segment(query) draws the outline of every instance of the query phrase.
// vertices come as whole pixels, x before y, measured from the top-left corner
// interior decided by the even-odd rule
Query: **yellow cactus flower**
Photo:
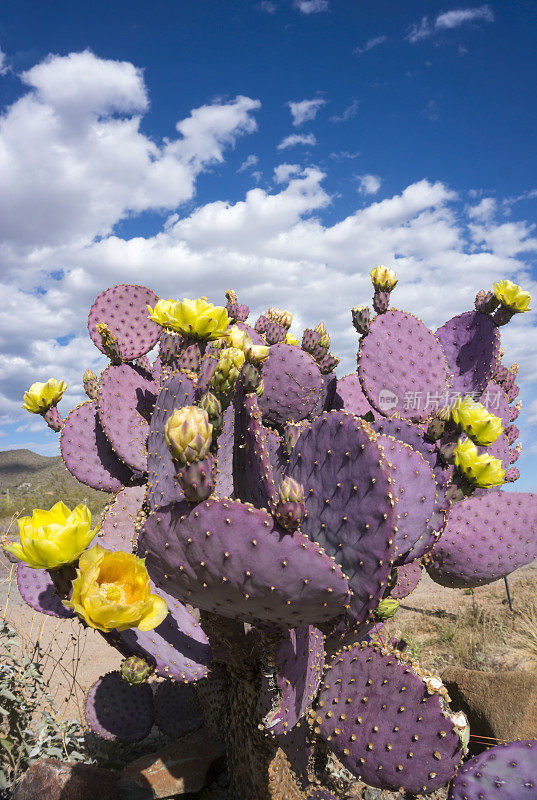
[[[481,487],[486,487],[500,485],[504,484],[505,471],[502,467],[501,460],[494,457],[486,453],[479,455],[475,444],[469,439],[459,439],[454,451],[454,462],[457,469],[472,483]]]
[[[297,337],[292,334],[288,332],[286,336],[285,343],[290,345],[299,346],[300,343]]]
[[[169,328],[174,319],[173,311],[177,301],[171,299],[165,300],[161,299],[157,301],[154,310],[148,304],[147,306],[150,318],[155,322],[165,328]]]
[[[162,304],[160,312],[158,302],[153,312],[149,307],[150,315],[155,321],[176,332],[190,338],[212,341],[223,336],[231,321],[225,307],[216,307],[204,298],[191,300],[186,299],[173,303],[169,301],[158,301]],[[162,322],[156,317],[161,317]]]
[[[253,343],[247,332],[241,329],[236,325],[229,328],[224,337],[225,342],[228,347],[235,348],[244,351]]]
[[[209,420],[207,412],[203,409],[196,406],[186,406],[175,410],[165,423],[164,434],[165,441],[171,453],[173,458],[185,465],[202,460],[207,456],[212,442],[212,435],[213,427]]]
[[[165,618],[168,612],[166,603],[159,595],[151,594],[150,581],[144,560],[130,553],[120,551],[112,552],[96,544],[94,547],[82,553],[77,570],[77,576],[72,583],[73,588],[71,599],[63,602],[66,607],[71,608],[90,626],[102,631],[121,630],[135,627],[142,631],[148,631],[158,626]]]
[[[522,313],[528,311],[531,300],[531,295],[527,292],[522,290],[521,287],[508,280],[503,280],[493,284],[493,294],[500,303],[507,308],[516,313]]]
[[[46,413],[51,407],[56,406],[65,392],[67,387],[65,381],[52,378],[45,383],[35,382],[30,387],[24,394],[23,398],[24,402],[22,407],[31,413],[40,414]]]
[[[378,266],[373,268],[370,275],[375,290],[391,292],[395,287],[397,283],[396,273],[390,268],[383,266]]]
[[[458,398],[452,410],[452,419],[458,425],[473,439],[476,444],[487,446],[496,441],[502,432],[502,420],[491,413],[480,403],[473,400],[470,396],[466,396],[464,399]]]
[[[251,363],[258,366],[262,364],[269,356],[270,352],[270,346],[266,345],[256,345],[250,344],[245,351],[246,359]]]
[[[5,546],[5,550],[35,569],[52,569],[69,564],[75,561],[88,546],[95,534],[91,529],[91,513],[85,505],[80,504],[72,512],[61,500],[49,510],[35,509],[31,515],[18,519],[20,541]]]

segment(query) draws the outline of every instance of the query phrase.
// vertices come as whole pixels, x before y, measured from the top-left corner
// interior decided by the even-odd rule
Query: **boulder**
[[[494,739],[510,741],[517,739],[537,739],[537,674],[520,671],[510,671],[489,673],[454,667],[450,667],[443,672],[442,679],[452,699],[451,707],[463,710],[468,716],[471,734]]]
[[[13,800],[81,800],[120,800],[116,790],[118,778],[114,773],[109,770],[90,765],[68,762],[63,762],[52,759],[42,759],[32,764],[14,790]]]

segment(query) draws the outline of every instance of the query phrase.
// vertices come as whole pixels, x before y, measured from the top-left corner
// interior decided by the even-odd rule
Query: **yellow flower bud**
[[[285,343],[286,343],[290,345],[299,346],[300,344],[299,340],[292,334],[288,332],[286,336]]]
[[[219,367],[221,362],[229,362],[239,370],[245,362],[245,353],[241,350],[234,347],[229,347],[231,348],[226,348],[221,352],[219,362]]]
[[[185,465],[202,460],[207,456],[212,442],[212,433],[213,427],[205,410],[196,406],[186,406],[179,409],[174,409],[173,414],[166,420],[164,431],[164,438],[173,458]]]
[[[158,324],[166,328],[171,328],[174,320],[174,308],[176,304],[176,301],[171,299],[165,300],[161,299],[157,301],[154,310],[149,305],[147,306],[150,318]]]
[[[502,467],[501,460],[494,457],[486,453],[479,455],[475,444],[469,439],[460,439],[457,444],[454,451],[454,462],[457,469],[472,483],[478,486],[485,487],[504,484],[505,471]]]
[[[95,546],[81,555],[76,577],[73,582],[73,589],[71,599],[63,602],[66,607],[71,608],[90,626],[102,631],[121,630],[135,627],[142,631],[150,630],[158,626],[165,618],[168,612],[166,602],[159,596],[151,593],[150,582],[144,560],[132,554],[120,551],[112,552],[99,545]]]
[[[65,392],[67,387],[65,381],[52,378],[45,383],[36,382],[31,385],[29,389],[24,394],[23,398],[24,402],[22,407],[31,413],[42,414],[46,413],[51,407],[56,406]]]
[[[193,300],[185,299],[179,302],[165,301],[158,301],[153,312],[148,305],[151,318],[168,328],[186,337],[211,341],[223,336],[230,322],[226,307],[216,307],[204,298]]]
[[[383,266],[378,266],[373,268],[370,274],[373,285],[376,290],[391,292],[395,287],[397,283],[396,273],[390,268]]]
[[[251,363],[258,366],[262,364],[268,357],[270,353],[270,346],[266,345],[257,345],[249,344],[245,351],[246,359]]]
[[[61,500],[49,510],[35,509],[31,515],[18,519],[20,541],[4,546],[6,550],[31,567],[37,569],[43,568],[52,569],[69,564],[75,561],[88,546],[95,534],[91,529],[91,513],[85,505],[80,504],[72,512]]]
[[[531,300],[531,295],[527,292],[522,290],[521,287],[508,280],[504,280],[493,284],[493,293],[497,300],[504,306],[514,312],[519,313],[528,311]]]
[[[464,399],[458,398],[452,410],[452,420],[473,439],[476,444],[487,446],[496,441],[502,432],[502,420],[489,412],[482,404],[473,400],[470,396],[466,396]]]
[[[224,339],[227,346],[231,348],[235,348],[240,350],[245,351],[251,342],[251,340],[247,332],[234,325],[226,332]]]

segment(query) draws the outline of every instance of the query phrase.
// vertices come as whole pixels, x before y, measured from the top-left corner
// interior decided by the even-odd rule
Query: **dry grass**
[[[530,662],[534,662],[537,670],[537,603],[534,602],[529,605],[527,609],[521,612],[518,618],[515,632],[513,636],[513,643],[514,647],[524,653]]]

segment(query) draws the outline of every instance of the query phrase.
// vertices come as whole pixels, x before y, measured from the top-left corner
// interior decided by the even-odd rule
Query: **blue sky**
[[[273,304],[294,310],[296,330],[325,319],[342,362],[339,374],[352,370],[357,341],[347,309],[370,298],[367,271],[378,262],[396,267],[400,280],[394,303],[422,316],[431,327],[470,307],[476,290],[506,276],[535,291],[536,128],[537,20],[533,2],[472,4],[354,0],[279,0],[260,2],[43,2],[4,2],[0,30],[0,104],[0,268],[5,300],[1,312],[1,448],[26,447],[48,454],[57,453],[55,437],[20,409],[20,396],[30,383],[54,375],[69,380],[63,410],[82,399],[80,380],[84,367],[102,364],[84,334],[86,309],[99,291],[114,282],[146,283],[163,296],[207,295],[221,303],[224,288],[234,287],[256,313]],[[520,423],[525,450],[518,489],[535,486],[537,383],[535,318],[528,313],[505,331],[506,361],[518,360],[525,412]]]

